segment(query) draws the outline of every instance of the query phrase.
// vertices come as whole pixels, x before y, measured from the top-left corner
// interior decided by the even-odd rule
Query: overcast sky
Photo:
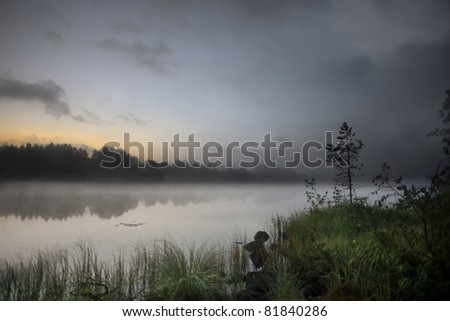
[[[387,0],[309,0],[275,1],[263,0],[197,1],[191,0],[141,1],[2,1],[0,8],[0,141],[18,144],[29,141],[37,143],[62,142],[98,148],[110,140],[121,141],[124,132],[129,132],[132,139],[143,142],[152,141],[157,145],[179,132],[182,138],[193,132],[200,141],[262,140],[266,132],[281,140],[288,139],[300,144],[312,139],[323,140],[325,130],[337,130],[342,121],[347,121],[365,144],[361,155],[368,171],[386,161],[408,175],[428,174],[440,156],[440,147],[436,139],[426,137],[427,133],[439,125],[438,110],[450,85],[450,2],[446,0],[401,1]]]

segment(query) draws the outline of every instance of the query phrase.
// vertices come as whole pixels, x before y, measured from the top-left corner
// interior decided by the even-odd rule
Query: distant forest
[[[111,161],[107,156],[111,154],[107,147],[103,147],[102,150],[94,150],[91,155],[84,149],[75,147],[69,144],[54,144],[42,145],[29,143],[21,146],[11,145],[0,146],[0,181],[27,180],[72,181],[90,181],[171,182],[245,182],[252,183],[263,182],[282,183],[303,181],[303,177],[292,170],[276,168],[258,168],[250,170],[239,168],[220,168],[214,169],[206,167],[194,168],[190,167],[182,168],[170,164],[151,161],[142,163],[135,157],[120,149],[108,148],[121,154],[125,165],[112,169],[107,169],[100,166],[102,160]]]

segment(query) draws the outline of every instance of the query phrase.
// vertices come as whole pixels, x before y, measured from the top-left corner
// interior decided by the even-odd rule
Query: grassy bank
[[[448,266],[443,266],[427,249],[423,240],[421,222],[413,212],[396,209],[388,209],[357,204],[311,210],[307,215],[295,214],[285,222],[287,240],[278,247],[277,252],[288,258],[288,262],[292,277],[301,293],[299,298],[335,300],[416,300],[449,299],[449,281],[443,273],[448,270]]]
[[[420,219],[410,211],[355,204],[337,206],[294,213],[287,219],[274,218],[272,226],[271,239],[267,247],[269,255],[264,268],[264,293],[253,297],[249,291],[251,284],[247,273],[251,268],[247,253],[241,246],[247,242],[240,239],[220,247],[206,246],[182,246],[166,241],[156,242],[150,246],[138,245],[128,255],[117,254],[112,261],[101,261],[92,246],[80,243],[71,250],[39,252],[29,259],[3,262],[0,274],[0,300],[234,300],[247,299],[294,300],[323,299],[332,300],[420,300],[449,298],[448,266],[442,266],[424,245]]]

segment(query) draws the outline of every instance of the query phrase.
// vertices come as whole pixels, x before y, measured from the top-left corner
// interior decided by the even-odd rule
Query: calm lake
[[[231,242],[238,234],[251,239],[256,231],[266,229],[271,218],[277,215],[288,216],[295,210],[307,207],[304,185],[205,185],[195,184],[163,185],[64,183],[2,183],[0,187],[0,258],[11,258],[30,255],[37,249],[48,249],[71,248],[76,242],[85,241],[92,243],[101,255],[110,255],[138,243],[149,244],[158,239],[171,239],[177,242],[190,243],[212,242],[216,243]],[[368,186],[360,196],[368,196],[375,188]]]

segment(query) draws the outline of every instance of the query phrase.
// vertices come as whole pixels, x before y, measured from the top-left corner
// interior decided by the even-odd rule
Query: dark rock
[[[275,277],[272,273],[268,273],[261,271],[257,272],[248,272],[245,276],[245,291],[240,292],[237,296],[237,300],[270,300],[270,294],[273,287],[275,281]]]
[[[265,242],[271,237],[264,231],[258,231],[255,235],[253,241],[245,245],[242,247],[250,253],[250,258],[253,264],[256,269],[262,268],[268,256],[268,253],[264,246],[264,242]]]

